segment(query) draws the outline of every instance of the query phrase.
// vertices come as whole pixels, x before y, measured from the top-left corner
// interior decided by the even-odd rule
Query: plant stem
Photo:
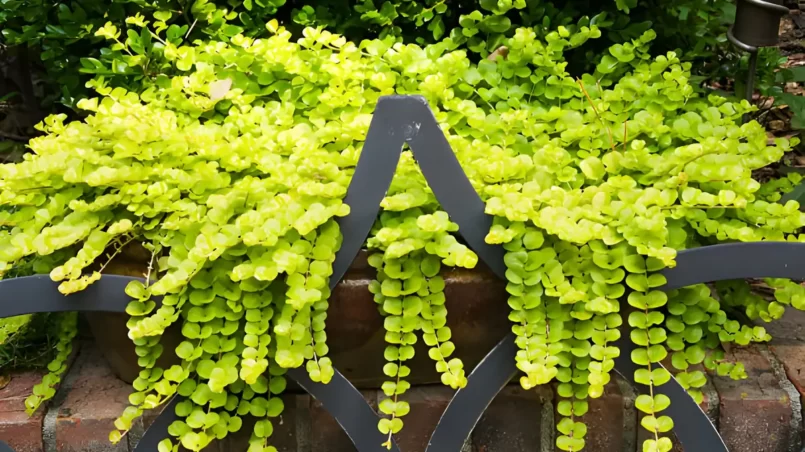
[[[587,91],[583,82],[581,79],[577,79],[583,93],[587,99],[591,106],[596,116],[601,123],[605,128],[609,136],[611,147],[614,152],[615,149],[614,140],[611,129],[607,126],[603,119],[600,115],[592,99]]]
[[[11,140],[26,143],[32,138],[20,135],[10,133],[0,130],[0,137]]]

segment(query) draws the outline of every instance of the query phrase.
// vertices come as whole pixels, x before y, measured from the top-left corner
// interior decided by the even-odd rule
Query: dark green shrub
[[[70,107],[89,94],[86,82],[94,76],[102,76],[114,85],[136,90],[145,78],[157,77],[166,68],[156,56],[159,49],[149,49],[149,36],[125,35],[120,40],[135,42],[135,55],[126,55],[97,35],[97,31],[108,22],[123,30],[128,18],[140,15],[143,20],[163,22],[167,30],[167,40],[176,43],[205,39],[227,39],[239,33],[249,36],[265,35],[265,22],[275,17],[298,37],[303,27],[322,26],[355,42],[365,39],[391,37],[407,42],[422,44],[444,41],[448,48],[463,48],[484,57],[494,50],[520,26],[533,27],[539,39],[561,24],[573,31],[583,26],[597,25],[604,32],[604,38],[568,54],[570,72],[581,73],[590,69],[589,63],[613,44],[630,42],[651,27],[660,35],[656,51],[681,50],[684,59],[695,61],[694,72],[704,78],[713,78],[724,72],[735,56],[729,53],[724,34],[733,14],[729,0],[695,1],[691,0],[657,1],[615,0],[574,0],[569,2],[510,0],[473,2],[392,0],[383,2],[331,0],[312,2],[276,0],[222,1],[196,0],[81,0],[57,2],[46,0],[6,0],[0,13],[3,44],[29,46],[39,55],[49,89],[43,103],[47,106],[55,100]]]

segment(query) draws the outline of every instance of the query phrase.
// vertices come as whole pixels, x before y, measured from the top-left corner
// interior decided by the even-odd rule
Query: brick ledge
[[[76,356],[54,400],[29,419],[22,403],[42,375],[34,373],[13,373],[11,383],[0,392],[0,439],[9,443],[18,452],[130,452],[155,415],[146,416],[132,431],[126,441],[114,446],[108,442],[108,434],[113,428],[113,421],[126,406],[130,386],[115,377],[94,343],[86,341],[76,345]],[[781,327],[768,326],[776,339],[769,347],[759,346],[735,349],[731,354],[745,363],[749,379],[739,382],[714,376],[701,406],[716,422],[731,452],[799,452],[803,433],[801,397],[805,382],[805,343],[797,334],[805,332],[805,313],[791,311]],[[525,392],[515,384],[504,389],[488,408],[462,452],[498,452],[525,451],[554,452],[554,421],[555,393],[550,386]],[[588,425],[587,452],[632,452],[640,450],[644,433],[637,423],[639,418],[633,407],[634,389],[619,378],[615,378],[601,399],[592,400],[585,421]],[[354,447],[335,421],[308,395],[292,394],[285,396],[286,411],[276,426],[272,444],[281,452],[355,451]],[[414,386],[406,397],[412,409],[398,442],[404,451],[423,451],[435,425],[451,398],[453,391],[438,385]],[[246,451],[251,426],[245,423],[242,431],[209,448],[213,452]],[[373,407],[384,394],[376,390],[362,390]],[[803,329],[791,329],[791,324],[801,324]],[[684,450],[677,443],[675,451]]]

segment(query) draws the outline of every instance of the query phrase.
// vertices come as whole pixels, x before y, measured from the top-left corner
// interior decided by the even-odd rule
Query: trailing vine
[[[440,210],[425,214],[421,207],[407,207],[412,203],[418,203],[416,197],[404,194],[387,197],[384,202],[386,210],[381,216],[367,245],[377,251],[369,257],[369,264],[377,270],[377,279],[369,286],[384,318],[387,346],[384,355],[388,362],[383,369],[384,374],[392,379],[381,385],[387,398],[379,403],[380,412],[391,417],[379,420],[378,427],[381,433],[389,435],[384,447],[391,448],[392,436],[403,428],[403,418],[410,410],[409,404],[400,398],[411,385],[403,379],[410,374],[410,368],[404,363],[414,357],[417,332],[421,331],[423,341],[429,348],[428,356],[432,359],[444,385],[457,389],[466,386],[467,381],[462,361],[454,357],[455,345],[450,341],[452,334],[447,322],[444,291],[446,282],[439,274],[441,264],[473,268],[477,262],[477,256],[464,245],[458,243],[450,233],[458,230],[457,225],[449,221],[448,214]],[[403,160],[402,174],[410,170],[419,177],[408,152]],[[420,198],[425,196],[422,190]]]
[[[24,401],[26,412],[30,415],[37,411],[41,404],[53,398],[62,375],[66,370],[67,361],[72,351],[72,343],[77,331],[77,319],[78,317],[76,313],[67,313],[60,316],[58,320],[58,324],[56,350],[56,354],[47,366],[48,373],[44,375],[41,382],[34,385],[32,394]]]
[[[274,418],[283,412],[284,371],[304,366],[313,381],[326,383],[334,376],[325,334],[332,263],[342,241],[336,218],[350,214],[344,198],[379,96],[416,93],[426,98],[461,165],[495,221],[485,240],[504,247],[510,318],[519,349],[516,362],[524,389],[558,380],[558,448],[576,452],[583,448],[588,397],[600,397],[610,381],[624,322],[637,348],[630,358],[641,367],[634,376],[649,392],[635,402],[651,435],[643,450],[668,452],[673,421],[663,413],[671,401],[653,391],[671,377],[659,364],[670,354],[682,382],[696,398],[705,374],[687,367],[700,364],[738,379],[744,375],[739,365],[725,361],[720,344],[768,341],[765,330],[738,323],[734,311],[777,318],[781,308],[740,296],[709,296],[703,286],[665,294],[660,269],[674,265],[678,250],[721,241],[794,240],[805,219],[796,202],[776,204],[763,200],[751,172],[780,160],[796,140],[767,144],[765,130],[755,122],[739,124],[751,105],[695,94],[689,65],[672,52],[652,58],[648,46],[656,36],[651,30],[600,55],[594,72],[572,77],[564,54],[602,35],[595,24],[548,31],[522,27],[499,41],[509,51],[477,62],[445,40],[425,48],[385,38],[354,43],[320,28],[306,28],[298,40],[275,20],[267,23],[268,38],[235,33],[229,41],[173,42],[169,29],[132,19],[127,34],[160,40],[166,71],[132,92],[97,76],[89,84],[100,96],[78,102],[90,115],[83,121],[65,122],[65,115],[46,118],[24,161],[0,167],[0,274],[11,272],[31,258],[69,249],[69,257],[49,272],[65,294],[78,291],[100,278],[104,265],[94,265],[106,251],[113,257],[130,240],[143,243],[153,254],[146,279],[129,284],[128,326],[142,369],[110,440],[121,441],[137,417],[179,395],[185,397],[159,451],[196,450],[241,429],[244,415],[259,418],[251,433],[250,450],[269,450]],[[467,380],[447,323],[442,267],[474,268],[479,258],[457,238],[458,226],[441,210],[410,152],[404,152],[366,246],[378,277],[370,287],[384,320],[386,346],[379,429],[391,442],[411,408],[404,399],[419,333],[444,384],[458,390]],[[181,363],[163,370],[156,365],[165,328],[180,321],[184,341],[174,350]],[[791,284],[769,279],[779,305],[801,306],[802,294]],[[136,50],[136,39],[121,41],[122,31],[111,23],[97,31],[119,51]]]
[[[72,352],[73,341],[78,331],[77,314],[72,312],[62,313],[32,314],[0,319],[0,355],[4,356],[4,360],[0,363],[0,368],[43,367],[46,372],[39,383],[35,384],[30,395],[24,401],[26,413],[32,415],[45,403],[54,397],[61,379],[67,368],[69,358]],[[8,277],[17,277],[28,276],[38,273],[47,273],[65,261],[76,250],[67,248],[44,256],[28,257],[7,272]],[[7,220],[8,211],[0,211],[0,226]]]

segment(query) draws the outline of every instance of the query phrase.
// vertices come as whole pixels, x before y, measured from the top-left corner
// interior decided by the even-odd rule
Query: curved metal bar
[[[759,48],[745,43],[737,39],[734,35],[734,25],[728,29],[727,36],[730,42],[734,45],[740,49],[745,51],[749,53],[754,53],[758,52]]]
[[[466,176],[425,99],[421,96],[384,96],[379,99],[359,160],[344,202],[351,207],[350,215],[338,219],[341,231],[349,231],[349,236],[345,236],[334,263],[331,282],[340,280],[364,243],[379,212],[380,203],[385,196],[392,180],[403,145],[408,143],[429,185],[442,207],[450,216],[452,221],[460,225],[459,232],[477,254],[500,277],[504,277],[503,248],[485,243],[485,237],[492,225],[492,217],[485,213],[485,205]]]
[[[450,402],[430,440],[427,451],[459,451],[488,406],[495,397],[517,373],[515,358],[517,350],[514,334],[509,334],[482,360],[469,376],[467,386],[459,390]],[[667,395],[673,402],[666,413],[675,420],[675,432],[688,451],[728,452],[719,434],[707,416],[673,377],[667,384],[655,388],[655,392]],[[632,377],[637,367],[630,360],[631,350],[636,347],[627,339],[618,344],[621,350],[621,357],[616,360],[615,371],[632,384],[639,387]]]
[[[387,449],[381,445],[388,438],[375,428],[378,419],[377,415],[360,393],[340,372],[336,371],[331,382],[325,385],[311,381],[305,369],[289,369],[287,375],[320,402],[339,424],[359,451],[400,452],[396,442],[392,442],[392,449]],[[182,398],[177,396],[166,406],[162,412],[147,430],[133,452],[148,452],[157,450],[159,442],[169,437],[168,428],[175,421],[179,419],[175,412],[175,407]],[[1,447],[0,452],[4,452]]]
[[[495,397],[517,373],[515,358],[517,351],[514,334],[509,334],[479,363],[469,376],[466,387],[458,390],[445,411],[428,443],[427,451],[442,452],[460,450],[465,441],[470,435],[486,409]],[[727,452],[727,448],[715,427],[707,416],[673,376],[668,383],[654,388],[654,392],[667,395],[673,402],[666,413],[674,420],[674,431],[688,451]],[[617,345],[621,350],[621,356],[615,360],[615,371],[633,385],[639,386],[634,380],[634,372],[638,367],[630,360],[631,352],[635,347],[628,337]]]
[[[337,253],[333,266],[333,273],[330,278],[331,290],[342,279],[363,245],[380,211],[380,204],[390,187],[404,143],[404,119],[412,114],[406,109],[407,103],[397,100],[398,96],[379,98],[359,159],[348,188],[344,203],[350,206],[350,215],[336,219],[344,236],[341,247]]]
[[[0,318],[36,313],[77,311],[82,312],[124,312],[131,299],[124,291],[127,284],[134,279],[144,279],[114,275],[104,275],[101,279],[80,292],[68,295],[64,295],[58,291],[58,283],[53,282],[48,275],[35,275],[4,280],[0,280]]]
[[[175,396],[163,409],[161,413],[151,424],[146,430],[142,437],[137,443],[132,452],[142,452],[157,451],[159,443],[165,439],[170,438],[168,431],[171,424],[175,421],[179,419],[175,412],[177,404],[182,400],[182,396]]]
[[[468,376],[467,385],[457,391],[440,419],[429,441],[426,452],[443,452],[460,451],[489,405],[501,390],[508,384],[518,371],[515,362],[517,350],[514,334],[510,333],[499,342],[478,364]]]
[[[746,3],[754,5],[774,12],[782,16],[789,14],[790,12],[788,8],[782,5],[763,0],[741,0]]]
[[[83,291],[67,296],[62,295],[57,289],[58,283],[54,282],[46,275],[0,280],[0,318],[43,312],[90,311],[101,312],[124,312],[131,298],[124,293],[125,286],[132,280],[141,278],[113,275],[106,275]],[[300,368],[288,372],[289,377],[297,382],[312,396],[321,402],[325,409],[333,415],[360,451],[388,451],[380,445],[387,439],[375,427],[379,418],[357,389],[336,370],[331,383],[326,385],[310,381],[305,371]],[[169,437],[166,430],[176,418],[175,406],[181,398],[176,396],[163,410],[139,442],[135,452],[155,451],[160,441]],[[398,446],[393,442],[391,451],[399,452]]]
[[[800,279],[805,278],[805,243],[791,242],[747,242],[715,245],[685,250],[678,253],[675,267],[661,270],[668,282],[660,289],[670,290],[695,284],[732,279],[770,277]]]
[[[672,401],[669,407],[663,413],[671,417],[674,422],[674,432],[686,451],[695,452],[728,452],[728,449],[715,426],[706,414],[672,375],[670,380],[664,384],[653,388],[654,394],[664,394]],[[647,393],[647,387],[639,384],[634,380],[634,374],[638,367],[631,359],[631,352],[637,348],[627,334],[623,334],[616,345],[620,350],[620,356],[615,359],[615,370],[630,383],[642,392]],[[658,363],[658,367],[665,367]]]
[[[669,290],[696,284],[721,280],[764,277],[805,278],[805,244],[792,242],[751,242],[715,245],[681,251],[676,258],[677,267],[662,270],[668,282],[660,289]],[[458,391],[448,406],[430,440],[428,450],[441,451],[459,450],[492,400],[517,372],[515,363],[516,347],[513,334],[509,334],[482,360],[469,376],[467,386]],[[674,419],[675,427],[674,432],[688,451],[727,452],[727,448],[715,427],[707,416],[673,377],[667,384],[655,388],[655,392],[667,395],[673,402],[666,413]],[[637,367],[631,360],[631,351],[636,347],[625,333],[616,344],[622,353],[615,361],[615,371],[640,389],[633,377]]]
[[[377,428],[378,416],[361,394],[344,376],[337,371],[330,382],[326,385],[312,381],[305,370],[301,368],[289,370],[287,374],[312,396],[318,400],[339,424],[352,441],[358,451],[400,452],[398,445],[393,440],[391,449],[387,449],[381,445],[387,440],[387,435],[381,434]]]
[[[408,142],[428,183],[442,207],[449,215],[452,221],[459,225],[459,234],[465,239],[481,260],[485,262],[496,275],[504,279],[506,268],[503,261],[504,249],[500,246],[487,244],[485,238],[493,224],[493,217],[485,213],[485,204],[478,195],[459,163],[435,117],[426,100],[420,96],[399,97],[398,105],[407,105],[412,113],[409,119],[412,131]]]

